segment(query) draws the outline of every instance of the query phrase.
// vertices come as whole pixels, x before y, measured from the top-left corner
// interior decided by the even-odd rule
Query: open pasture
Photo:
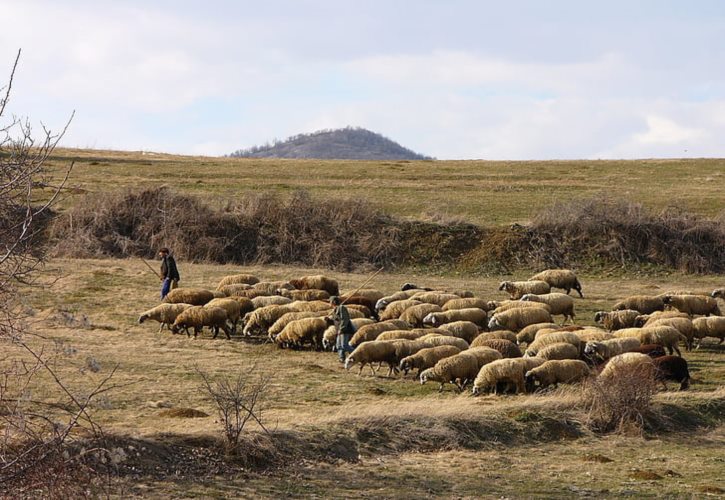
[[[232,496],[329,495],[350,497],[432,495],[477,496],[572,496],[579,492],[690,495],[722,491],[722,425],[721,414],[725,376],[725,348],[709,340],[700,350],[685,353],[693,379],[690,391],[660,393],[655,400],[673,411],[671,429],[658,434],[653,442],[640,437],[594,436],[583,429],[576,393],[565,389],[542,395],[472,397],[469,391],[459,394],[450,387],[438,394],[436,384],[421,385],[412,378],[370,376],[368,369],[359,377],[342,369],[334,353],[284,350],[260,341],[212,339],[207,331],[198,340],[158,331],[157,323],[137,324],[138,314],[158,303],[158,279],[138,260],[59,260],[50,261],[42,276],[48,287],[27,289],[24,294],[32,325],[50,345],[64,353],[70,363],[61,365],[62,374],[78,392],[118,364],[113,380],[120,387],[103,396],[93,407],[94,418],[111,434],[145,449],[130,460],[138,467],[121,480],[130,493],[183,496]],[[169,451],[154,453],[155,447],[178,443],[177,449],[210,449],[200,444],[220,430],[214,409],[202,393],[195,366],[217,376],[237,373],[254,364],[271,381],[264,421],[275,435],[289,433],[277,443],[288,447],[316,444],[319,455],[303,454],[293,474],[284,466],[257,473],[254,468],[214,473],[204,469],[191,473],[185,460],[161,460]],[[614,278],[581,275],[585,298],[576,300],[577,324],[592,324],[594,311],[610,308],[620,298],[638,293],[653,294],[672,289],[711,290],[722,285],[722,276],[673,275],[654,277],[625,276]],[[183,286],[213,288],[222,276],[245,271],[267,279],[287,279],[307,274],[323,273],[339,280],[342,290],[354,290],[367,276],[279,266],[252,267],[215,266],[180,262]],[[368,286],[392,293],[408,280],[421,286],[468,289],[481,297],[502,300],[507,295],[497,290],[499,280],[525,276],[468,279],[460,276],[429,276],[388,273],[377,276]],[[677,427],[692,417],[687,411],[701,412],[710,429],[678,431]],[[198,409],[211,416],[202,418],[173,418],[161,415],[165,409]],[[53,400],[42,385],[33,390],[38,397]],[[99,374],[83,368],[98,362]],[[598,455],[609,457],[613,463],[598,463]],[[168,471],[154,475],[155,467]]]

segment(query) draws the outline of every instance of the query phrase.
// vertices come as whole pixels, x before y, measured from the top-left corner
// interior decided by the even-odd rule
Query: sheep
[[[240,306],[240,316],[244,317],[243,316],[250,312],[254,310],[254,306],[250,298],[234,296],[229,296],[228,299],[236,301]]]
[[[330,299],[330,294],[324,290],[309,289],[301,290],[288,290],[283,288],[278,290],[278,294],[289,299],[296,301],[328,300]]]
[[[685,347],[688,352],[692,349],[694,337],[692,321],[689,318],[674,317],[670,318],[663,318],[647,324],[647,327],[654,326],[670,326],[678,330],[686,339]]]
[[[288,312],[279,317],[267,330],[270,341],[273,340],[290,322],[301,319],[313,317],[320,317],[325,316],[326,312],[320,311],[295,311],[291,312]]]
[[[628,352],[612,357],[604,367],[599,375],[599,379],[606,381],[614,380],[623,376],[633,375],[639,378],[653,380],[654,374],[654,364],[652,359],[649,355],[633,352]]]
[[[481,345],[482,342],[490,340],[499,339],[503,339],[512,342],[516,342],[516,334],[508,330],[499,330],[492,332],[484,332],[475,337],[473,341],[471,342],[471,346],[475,347]]]
[[[690,315],[701,315],[706,316],[713,315],[720,316],[721,312],[718,306],[716,299],[711,297],[698,295],[667,295],[662,299],[664,303],[668,307]]]
[[[202,307],[220,307],[226,311],[228,320],[232,325],[232,332],[236,333],[237,324],[241,317],[241,306],[239,302],[229,298],[214,298]]]
[[[317,300],[315,301],[295,301],[288,304],[291,309],[298,311],[331,311],[333,306],[327,301],[321,301]],[[354,311],[350,310],[351,318],[353,317],[352,312]],[[358,313],[355,317],[362,317]]]
[[[528,308],[542,308],[550,312],[550,306],[541,302],[513,300],[511,301],[506,301],[498,302],[492,301],[487,304],[493,312],[493,314],[497,314],[503,312],[513,309]]]
[[[328,325],[326,319],[321,317],[312,317],[290,321],[275,338],[275,342],[282,347],[301,347],[307,342],[311,343],[318,351],[322,346],[322,336]]]
[[[660,311],[664,310],[664,303],[662,298],[655,296],[637,295],[628,297],[621,301],[616,303],[611,310],[636,310],[643,314],[650,314],[656,311]]]
[[[441,307],[435,304],[422,303],[411,307],[407,309],[400,315],[399,319],[407,322],[413,327],[423,327],[423,318],[426,317],[429,313],[438,312],[442,312]]]
[[[594,341],[600,341],[609,340],[615,337],[611,332],[606,332],[596,328],[585,328],[585,329],[572,332],[579,337],[580,341],[583,343]]]
[[[551,289],[550,285],[546,281],[536,280],[532,280],[528,281],[505,281],[501,282],[498,289],[507,292],[512,300],[520,299],[524,294],[546,294],[550,293]]]
[[[190,304],[196,306],[202,306],[216,297],[213,292],[205,289],[187,288],[177,288],[170,291],[162,301],[164,303],[179,303]]]
[[[471,347],[490,347],[500,352],[503,358],[515,358],[522,357],[522,353],[520,349],[515,343],[510,341],[511,340],[497,338],[499,339],[487,339],[476,342],[476,345]]]
[[[371,308],[375,308],[376,302],[383,298],[384,298],[384,294],[380,291],[376,289],[365,288],[357,290],[354,294],[355,296],[364,298],[372,304]],[[341,299],[345,300],[352,295],[349,293],[345,293],[341,295]]]
[[[537,274],[529,278],[529,281],[533,281],[538,280],[547,282],[551,288],[557,288],[566,290],[566,294],[569,295],[571,288],[577,291],[581,298],[583,298],[582,289],[581,285],[576,275],[573,271],[566,269],[548,269]]]
[[[697,318],[692,321],[693,329],[693,336],[699,339],[707,337],[711,337],[720,339],[720,345],[725,339],[725,317],[719,316],[713,316],[709,317],[705,317]]]
[[[361,365],[357,376],[361,375],[363,368],[368,363],[374,376],[376,373],[372,363],[387,363],[391,372],[395,364],[396,346],[394,342],[389,342],[373,340],[364,342],[357,346],[353,352],[349,354],[345,361],[344,366],[347,371],[357,362]]]
[[[669,353],[677,352],[680,357],[681,353],[677,346],[680,340],[688,340],[678,330],[670,326],[649,326],[644,328],[633,328],[620,330],[614,334],[617,338],[632,337],[638,338],[642,344],[659,344],[668,349]]]
[[[525,354],[525,356],[531,357],[536,356],[539,351],[545,347],[552,344],[562,342],[566,342],[571,344],[578,348],[580,347],[581,341],[575,333],[571,332],[555,332],[548,335],[538,338],[527,347]]]
[[[261,296],[251,299],[255,309],[271,305],[283,305],[291,303],[292,299],[282,296],[276,295],[271,296]]]
[[[633,327],[643,327],[655,322],[661,319],[672,318],[689,318],[688,314],[673,310],[667,311],[656,311],[651,314],[643,314],[636,317]]]
[[[622,353],[631,352],[640,347],[641,343],[639,339],[634,337],[627,337],[623,338],[616,338],[604,341],[591,341],[586,343],[584,349],[584,355],[588,358],[594,361],[604,361]]]
[[[527,387],[534,388],[538,382],[540,390],[553,385],[578,383],[591,375],[591,371],[588,365],[583,361],[575,359],[549,360],[534,368],[526,372],[525,377],[525,383]]]
[[[578,359],[580,354],[579,348],[569,343],[564,342],[560,342],[548,345],[539,350],[535,356],[548,360]]]
[[[513,309],[499,313],[494,314],[489,322],[488,326],[491,331],[501,329],[514,331],[518,331],[527,326],[535,323],[552,322],[552,318],[550,313],[544,309],[535,307],[533,308],[527,308]]]
[[[291,290],[295,288],[292,284],[286,281],[273,281],[269,282],[261,282],[255,283],[252,287],[252,289],[262,292],[266,295],[277,295],[280,289],[286,289]]]
[[[641,344],[639,347],[632,350],[629,352],[635,352],[645,354],[653,358],[661,357],[666,355],[664,348],[658,344]]]
[[[418,341],[425,343],[427,347],[432,347],[444,345],[451,345],[458,348],[462,351],[469,349],[469,344],[463,339],[455,337],[435,334],[430,334],[419,338]]]
[[[487,311],[487,307],[488,302],[481,298],[469,297],[471,298],[463,298],[453,299],[446,302],[442,307],[443,311],[447,311],[451,310],[473,308],[478,308]]]
[[[160,333],[165,325],[169,329],[181,312],[191,307],[191,304],[177,303],[171,304],[163,303],[155,307],[144,312],[140,315],[138,321],[140,325],[148,319],[154,320],[160,323],[159,332]]]
[[[394,319],[398,319],[408,308],[419,305],[424,304],[418,300],[407,299],[391,302],[379,315],[380,320],[383,321]]]
[[[476,324],[477,326],[484,327],[486,326],[487,314],[484,310],[476,308],[468,308],[466,309],[457,309],[446,311],[430,313],[425,316],[422,322],[424,326],[431,326],[436,327],[448,323],[459,321],[467,321]]]
[[[224,309],[217,307],[212,307],[208,308],[201,306],[193,306],[181,312],[177,317],[172,327],[173,333],[178,333],[181,329],[185,330],[188,336],[190,336],[188,329],[194,327],[194,339],[204,326],[212,327],[213,333],[213,338],[217,337],[220,327],[224,332],[228,340],[231,339],[230,332],[227,326],[227,315]]]
[[[225,295],[229,297],[243,297],[247,298],[252,299],[256,297],[266,296],[270,296],[275,295],[274,293],[252,288],[247,289],[239,288],[244,285],[227,285],[221,289]]]
[[[660,381],[667,391],[666,380],[671,380],[680,383],[680,390],[682,391],[689,388],[690,378],[687,361],[681,357],[675,356],[663,356],[652,359],[655,369],[655,380]]]
[[[463,339],[470,343],[479,335],[479,328],[476,324],[469,321],[452,321],[454,322],[447,323],[440,326],[439,329],[449,333],[452,335]]]
[[[401,286],[401,291],[405,292],[406,291],[413,291],[416,293],[420,291],[433,291],[433,289],[425,287],[419,287],[415,284],[407,282]]]
[[[368,311],[371,316],[373,311],[375,311],[375,307],[376,301],[362,295],[352,295],[348,296],[346,295],[341,297],[341,301],[348,306],[361,306],[365,307]]]
[[[597,323],[602,325],[607,330],[612,331],[636,326],[635,324],[636,318],[640,315],[639,311],[631,309],[626,309],[622,310],[609,312],[603,311],[599,311],[595,313],[594,320]]]
[[[535,357],[530,358],[509,358],[497,360],[483,366],[478,373],[474,380],[473,393],[474,396],[491,390],[498,392],[499,385],[505,383],[514,385],[517,393],[525,392],[525,373],[544,363],[545,360]]]
[[[550,315],[564,315],[564,324],[568,318],[573,322],[575,317],[574,306],[574,299],[568,295],[559,293],[550,293],[545,295],[525,294],[521,299],[522,301],[529,302],[536,302],[546,304],[550,307]]]
[[[221,292],[226,296],[235,296],[241,293],[245,293],[250,290],[253,290],[252,285],[239,283],[241,284],[233,284],[223,285],[217,288],[217,291]]]
[[[420,292],[415,294],[410,298],[426,303],[430,304],[434,304],[441,307],[447,302],[451,300],[454,300],[462,298],[457,295],[453,294],[449,294],[441,292],[431,291],[433,292]]]
[[[429,333],[421,330],[410,330],[391,330],[380,333],[376,340],[380,341],[401,340],[399,339],[413,340],[418,339],[428,334]]]
[[[450,383],[456,385],[460,391],[469,381],[474,379],[480,368],[479,361],[476,356],[464,351],[458,354],[442,359],[436,363],[434,367],[425,370],[419,375],[420,383],[424,384],[429,381],[436,381],[440,383],[439,392],[442,392],[445,384]]]
[[[285,314],[291,312],[299,312],[291,303],[284,305],[271,305],[256,309],[244,317],[245,325],[243,329],[243,334],[248,336],[256,332],[266,332],[271,325]]]
[[[530,343],[534,341],[537,332],[542,329],[560,329],[559,325],[552,323],[537,323],[528,326],[522,329],[516,336],[516,340],[518,344],[526,343]]]
[[[376,302],[375,309],[379,312],[385,310],[389,304],[399,301],[404,300],[410,299],[418,290],[409,290],[407,291],[400,291],[388,296],[383,297]]]
[[[405,322],[401,320],[390,320],[363,326],[357,330],[349,342],[351,346],[355,347],[363,342],[377,339],[378,336],[385,331],[409,329],[409,325]]]
[[[454,346],[444,345],[443,346],[429,347],[424,348],[412,355],[406,357],[401,360],[399,364],[399,368],[406,376],[411,369],[417,369],[416,378],[419,378],[422,371],[433,366],[442,359],[458,354],[461,350]]]
[[[725,300],[725,288],[720,288],[712,291],[710,295],[713,298],[720,298],[724,300]]]
[[[324,331],[322,339],[322,346],[324,350],[335,350],[335,348],[337,337],[337,332],[335,326],[331,325]],[[356,332],[361,327],[375,324],[374,320],[367,318],[359,318],[350,320]]]
[[[261,281],[256,277],[250,274],[237,274],[235,275],[229,275],[222,278],[219,282],[216,288],[218,290],[227,285],[244,284],[249,285],[253,285]]]
[[[338,281],[337,280],[321,275],[312,275],[308,276],[304,276],[297,279],[293,279],[288,282],[296,289],[310,289],[325,290],[332,296],[340,296]]]

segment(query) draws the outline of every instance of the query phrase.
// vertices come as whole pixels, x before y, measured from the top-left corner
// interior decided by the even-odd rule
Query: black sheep
[[[680,382],[680,390],[686,390],[689,386],[690,376],[686,360],[678,356],[673,356],[669,355],[652,359],[656,369],[655,374],[656,380],[661,381],[666,388],[665,380],[671,380],[676,382]]]

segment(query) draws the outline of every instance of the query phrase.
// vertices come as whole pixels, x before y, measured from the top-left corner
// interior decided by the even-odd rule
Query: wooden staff
[[[155,275],[161,279],[161,275],[147,263],[144,259],[139,257],[139,258]]]
[[[344,304],[360,290],[366,285],[376,276],[382,271],[383,271],[384,267],[382,267],[378,270],[372,275],[361,285],[353,292],[346,297],[346,298],[340,305]]]

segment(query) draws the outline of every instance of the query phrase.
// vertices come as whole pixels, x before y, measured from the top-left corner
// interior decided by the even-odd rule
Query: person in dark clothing
[[[160,275],[162,283],[161,296],[162,301],[171,290],[177,288],[180,277],[174,258],[170,253],[169,248],[164,247],[159,250],[159,255],[161,259],[161,271]]]
[[[346,353],[352,352],[353,350],[349,343],[355,332],[355,328],[351,321],[348,309],[342,304],[340,298],[336,296],[331,296],[330,303],[335,307],[330,317],[334,324],[337,333],[336,342],[336,347],[338,354],[341,363],[345,361]]]

